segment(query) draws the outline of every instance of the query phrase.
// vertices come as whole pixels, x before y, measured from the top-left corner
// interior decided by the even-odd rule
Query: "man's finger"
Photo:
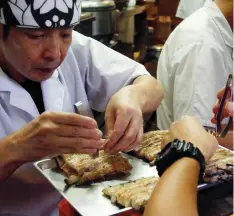
[[[213,113],[216,114],[217,114],[220,106],[218,103],[213,107]]]
[[[225,88],[221,89],[217,95],[217,97],[220,101],[221,100],[225,90]],[[229,88],[228,91],[227,98],[230,98],[231,96],[231,88]]]
[[[97,151],[97,149],[77,149],[77,153],[84,154],[94,155]]]
[[[59,154],[85,154],[94,155],[96,153],[97,149],[81,149],[77,148],[79,149],[73,148],[63,148],[62,150],[61,148]]]
[[[131,116],[128,116],[122,113],[116,115],[116,121],[114,125],[114,128],[111,134],[105,147],[105,150],[108,152],[117,144],[120,139],[124,134],[131,120]]]
[[[85,148],[94,149],[98,149],[102,147],[105,143],[105,140],[99,139],[101,140],[96,140],[83,138],[79,137],[80,138],[66,137],[53,137],[50,143],[55,143],[56,147],[59,148],[70,148],[81,149]],[[54,146],[50,147],[53,148],[53,147]]]
[[[115,121],[115,115],[111,113],[109,113],[111,112],[107,110],[107,112],[105,116],[105,117],[106,133],[108,137],[110,136],[113,130]]]
[[[141,126],[143,124],[141,119],[138,119],[132,118],[127,128],[124,133],[124,134],[115,146],[111,149],[110,148],[110,153],[115,153],[120,151],[124,151],[128,149],[130,146],[130,145],[134,143],[137,137],[137,135],[139,131],[139,126]]]
[[[216,124],[217,120],[216,122],[216,116],[214,115],[211,120],[211,123]]]
[[[102,138],[102,132],[96,128],[92,129],[83,128],[79,126],[74,126],[66,125],[56,124],[53,129],[54,130],[54,134],[58,136],[65,137],[80,137],[92,139],[98,140]]]
[[[234,109],[234,103],[232,102],[228,102],[225,107],[226,113],[227,111],[228,116],[233,117]]]
[[[61,124],[75,126],[80,126],[86,128],[96,128],[97,126],[97,124],[95,120],[89,117],[84,116],[72,113],[54,112],[44,112],[40,117],[41,119],[48,120],[52,121],[56,123]]]
[[[136,139],[133,144],[131,144],[127,150],[124,152],[129,152],[139,147],[142,141],[143,133],[143,128],[142,126],[139,130],[138,134],[137,135]]]

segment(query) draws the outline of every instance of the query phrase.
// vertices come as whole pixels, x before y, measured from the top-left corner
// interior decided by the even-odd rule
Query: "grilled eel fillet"
[[[106,188],[103,191],[104,195],[110,198],[112,203],[114,204],[118,204],[126,208],[129,207],[133,207],[134,209],[143,211],[150,197],[157,182],[159,178],[157,177],[150,177],[146,178],[143,178],[135,181],[131,181],[127,183],[118,185]]]
[[[233,179],[233,152],[223,149],[218,149],[215,154],[206,165],[206,169],[205,174],[204,181],[208,183],[217,183],[225,181],[232,181]]]
[[[104,153],[104,151],[100,151],[99,156],[95,159],[88,155],[84,154],[65,154],[60,156],[65,163],[60,167],[67,177],[68,178],[64,180],[67,185],[77,184],[78,185],[112,178],[118,176],[129,174],[132,169],[132,165],[129,163],[128,159],[124,157],[120,154],[112,155]]]
[[[132,153],[139,158],[147,161],[150,162],[154,161],[156,156],[161,150],[161,142],[162,142],[165,135],[169,133],[168,132],[167,130],[161,130],[163,131],[157,130],[159,131],[151,131],[144,134],[140,149],[136,151],[135,149]]]
[[[121,205],[121,206],[134,208],[134,209],[143,211],[157,182],[159,179],[159,177],[151,177],[149,178],[144,178],[134,181],[128,183],[122,184],[116,186],[105,188],[103,191],[104,195],[110,198],[112,203]],[[218,149],[214,156],[210,160],[207,164],[205,174],[205,179],[204,179],[206,183],[217,183],[225,181],[233,180],[233,152],[226,150],[222,149]]]

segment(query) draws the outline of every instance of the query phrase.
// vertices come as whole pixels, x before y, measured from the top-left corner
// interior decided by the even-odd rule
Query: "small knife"
[[[76,113],[80,115],[91,117],[90,115],[84,107],[81,101],[80,101],[78,102],[74,105],[74,106]],[[99,155],[99,149],[97,149],[96,154],[95,152],[93,156],[92,154],[92,156],[94,159],[98,157]]]

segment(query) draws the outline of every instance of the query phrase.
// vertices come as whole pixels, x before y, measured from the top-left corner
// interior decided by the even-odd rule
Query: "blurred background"
[[[80,25],[75,29],[85,35],[96,39],[113,49],[145,65],[148,71],[155,77],[157,77],[157,73],[156,71],[158,59],[164,43],[172,31],[182,20],[175,16],[179,4],[179,0],[85,0],[82,4],[82,17]]]

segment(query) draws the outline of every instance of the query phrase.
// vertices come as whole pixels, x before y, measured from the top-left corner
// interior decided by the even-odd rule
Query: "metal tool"
[[[225,89],[219,104],[220,105],[218,111],[218,112],[216,116],[216,136],[221,137],[221,138],[225,137],[229,130],[233,122],[233,118],[231,117],[229,117],[228,121],[225,127],[222,130],[222,124],[221,126],[222,119],[221,119],[222,117],[224,106],[227,99],[228,94],[230,91],[232,100],[233,102],[233,93],[232,95],[233,88],[232,90],[233,84],[233,79],[232,74],[230,74],[227,81]]]
[[[221,99],[219,103],[219,108],[217,113],[215,117],[216,119],[216,127],[214,128],[205,126],[204,128],[206,129],[208,133],[209,133],[217,138],[224,138],[228,132],[233,122],[233,118],[231,117],[228,118],[228,121],[224,128],[223,128],[221,124],[222,120],[222,116],[225,103],[229,92],[231,93],[231,99],[233,102],[233,97],[232,90],[233,92],[232,85],[233,80],[232,78],[232,74],[230,74],[227,81],[224,92]]]
[[[92,117],[90,115],[84,107],[81,101],[80,101],[78,102],[74,105],[74,106],[76,113],[80,115]],[[97,149],[97,152],[92,156],[94,159],[98,157],[99,155],[99,149]]]
[[[64,160],[60,157],[62,156],[54,156],[56,157],[49,158],[44,160],[44,161],[45,162],[40,164],[40,169],[44,171],[44,170],[53,169],[60,167],[65,164]]]

